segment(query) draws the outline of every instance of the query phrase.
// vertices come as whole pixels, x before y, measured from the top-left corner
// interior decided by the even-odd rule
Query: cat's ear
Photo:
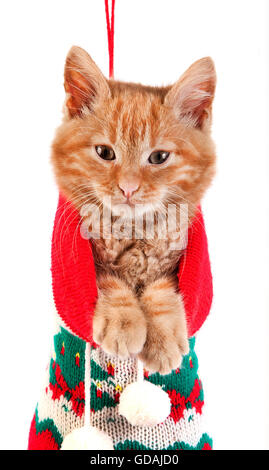
[[[64,86],[67,94],[66,105],[70,117],[77,115],[79,115],[84,107],[91,109],[96,101],[110,96],[110,90],[106,79],[100,70],[87,52],[81,48],[76,46],[73,46],[67,55],[64,74]]]
[[[165,104],[173,108],[178,119],[182,119],[190,126],[202,129],[211,122],[211,107],[214,96],[216,83],[216,76],[214,63],[210,57],[206,57],[197,61],[189,67],[185,73],[181,77],[169,90],[165,98]]]

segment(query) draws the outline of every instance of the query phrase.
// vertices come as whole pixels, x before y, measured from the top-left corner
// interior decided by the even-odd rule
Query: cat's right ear
[[[110,90],[106,79],[100,70],[87,52],[81,48],[74,45],[69,52],[66,59],[64,75],[64,85],[67,96],[66,103],[65,103],[69,116],[73,117],[81,114],[82,109],[86,107],[92,109],[94,105],[98,100],[108,98],[110,95]]]
[[[171,88],[168,92],[165,98],[165,104],[173,108],[178,119],[183,119],[187,125],[198,128],[202,130],[208,128],[207,123],[210,127],[211,117],[211,108],[214,97],[216,82],[216,76],[214,64],[210,57],[206,57],[197,61],[193,64],[187,70],[175,84]]]

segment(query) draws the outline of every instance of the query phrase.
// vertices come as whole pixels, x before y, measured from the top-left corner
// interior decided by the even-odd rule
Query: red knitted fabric
[[[52,432],[46,428],[47,423],[45,422],[39,430],[36,425],[36,419],[35,415],[31,423],[30,431],[28,441],[28,450],[59,450],[59,446],[54,437]]]
[[[96,278],[94,264],[90,242],[81,236],[79,227],[80,217],[70,202],[60,195],[55,220],[52,241],[52,279],[54,299],[57,311],[64,322],[74,333],[84,340],[92,342],[92,321],[97,295]],[[184,300],[188,323],[189,336],[193,336],[203,323],[209,312],[212,300],[212,280],[208,250],[207,240],[202,213],[199,211],[189,231],[188,245],[186,251],[179,264],[179,288]]]
[[[208,249],[207,239],[203,217],[200,206],[195,218],[189,230],[188,237],[188,244],[184,256],[180,259],[178,276],[179,282],[179,289],[183,297],[187,317],[189,337],[193,336],[199,329],[202,325],[210,311],[213,295],[212,277]]]
[[[92,341],[92,320],[97,294],[96,280],[94,263],[90,244],[88,240],[82,238],[79,227],[80,217],[70,202],[60,195],[54,225],[52,241],[52,283],[55,305],[58,313],[67,326],[69,326],[73,332],[86,341]]]

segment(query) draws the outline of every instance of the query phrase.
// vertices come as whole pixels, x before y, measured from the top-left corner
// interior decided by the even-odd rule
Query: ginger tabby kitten
[[[66,98],[63,121],[56,134],[52,147],[52,161],[59,188],[79,211],[88,204],[96,204],[103,214],[106,204],[106,198],[110,197],[113,220],[117,220],[119,209],[133,227],[133,214],[153,215],[154,230],[157,212],[165,213],[169,204],[188,204],[188,223],[191,223],[201,199],[213,178],[215,166],[215,149],[210,135],[211,111],[216,79],[214,65],[210,58],[204,58],[194,63],[173,86],[153,87],[107,80],[88,54],[81,48],[73,47],[67,57],[65,69],[65,84]],[[93,339],[107,352],[125,358],[131,355],[138,355],[147,369],[165,374],[180,366],[182,356],[188,352],[188,340],[186,319],[183,301],[177,286],[177,271],[182,249],[171,249],[172,232],[163,239],[155,235],[149,239],[143,236],[120,237],[116,236],[106,237],[103,230],[103,236],[91,240],[96,269],[98,296],[93,323]]]

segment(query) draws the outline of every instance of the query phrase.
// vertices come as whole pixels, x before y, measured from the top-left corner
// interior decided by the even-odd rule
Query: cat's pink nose
[[[129,199],[133,194],[139,187],[139,182],[135,180],[131,181],[119,181],[119,187],[122,191],[126,198]]]

